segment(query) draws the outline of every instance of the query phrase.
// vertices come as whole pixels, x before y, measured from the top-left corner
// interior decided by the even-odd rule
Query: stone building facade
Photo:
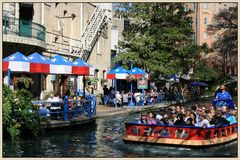
[[[27,56],[35,52],[39,53],[50,58],[57,54],[60,54],[69,60],[73,60],[78,58],[82,58],[81,53],[83,50],[83,42],[82,38],[93,21],[96,20],[96,16],[101,14],[104,19],[99,19],[95,30],[92,34],[95,39],[91,41],[91,50],[88,57],[83,60],[95,67],[95,72],[93,76],[100,80],[94,86],[95,93],[101,93],[102,91],[101,79],[105,79],[106,75],[106,71],[110,68],[111,38],[111,27],[112,5],[111,3],[45,3],[3,3],[3,59],[17,51],[22,53]],[[52,75],[31,74],[30,76],[37,85],[33,85],[31,89],[35,96],[39,97],[41,92],[44,90],[47,92],[54,91],[56,83],[55,82],[59,81],[59,77]],[[67,79],[65,88],[69,86],[75,87],[75,77],[68,76]],[[82,77],[78,76],[78,89],[83,89]],[[4,80],[6,83],[6,75],[4,72]]]

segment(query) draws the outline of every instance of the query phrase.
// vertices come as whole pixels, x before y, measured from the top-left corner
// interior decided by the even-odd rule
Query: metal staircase
[[[99,38],[100,34],[104,27],[106,27],[108,18],[109,11],[105,9],[100,5],[98,5],[95,10],[89,21],[81,38],[81,42],[80,47],[82,49],[80,53],[79,52],[80,58],[81,58],[85,61],[87,61],[98,38]]]
[[[107,27],[108,21],[110,18],[109,16],[111,12],[110,10],[104,8],[103,4],[98,4],[100,5],[97,5],[86,26],[80,39],[80,41],[78,40],[70,40],[72,39],[66,37],[62,38],[63,37],[52,34],[49,34],[49,32],[46,36],[48,37],[45,39],[49,39],[49,42],[47,46],[47,51],[51,53],[56,53],[69,56],[78,57],[82,58],[85,61],[87,61],[93,49],[95,44],[104,28]],[[70,49],[69,45],[63,44],[63,41],[71,41],[73,46]],[[52,42],[54,41],[53,39],[54,37],[58,37],[60,42],[59,44]]]

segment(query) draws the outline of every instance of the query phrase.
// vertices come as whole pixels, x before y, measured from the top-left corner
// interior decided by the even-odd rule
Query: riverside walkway
[[[176,101],[167,101],[169,102],[164,102],[151,105],[139,106],[130,107],[128,106],[119,107],[115,108],[116,107],[110,107],[102,105],[97,105],[96,113],[96,117],[103,117],[116,115],[120,114],[124,114],[134,112],[145,111],[143,110],[154,109],[164,107],[166,107],[170,105],[176,104]]]

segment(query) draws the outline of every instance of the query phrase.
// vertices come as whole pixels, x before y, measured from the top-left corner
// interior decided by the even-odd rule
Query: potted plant
[[[126,77],[126,81],[130,82],[134,80],[134,75],[129,75]]]

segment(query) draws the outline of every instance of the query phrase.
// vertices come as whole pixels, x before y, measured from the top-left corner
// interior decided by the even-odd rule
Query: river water
[[[119,115],[102,118],[98,118],[95,123],[89,125],[78,127],[47,131],[42,135],[36,138],[25,138],[21,140],[13,142],[6,139],[3,140],[3,157],[76,157],[80,158],[89,157],[97,157],[101,158],[110,157],[126,157],[130,158],[137,157],[237,157],[237,141],[225,145],[214,147],[197,149],[173,147],[156,145],[142,144],[124,143],[123,138],[125,133],[124,124],[125,122],[132,121],[139,117],[139,113],[132,113],[130,114]]]

